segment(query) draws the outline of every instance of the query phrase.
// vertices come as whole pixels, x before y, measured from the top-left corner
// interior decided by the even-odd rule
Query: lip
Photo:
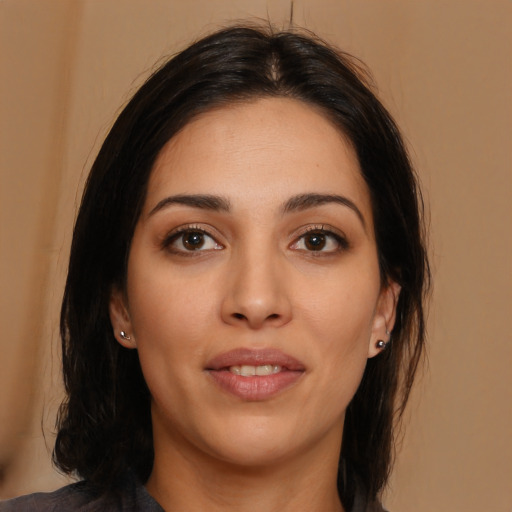
[[[207,363],[205,370],[222,390],[243,400],[250,401],[261,401],[269,399],[292,386],[301,378],[305,371],[305,366],[297,359],[277,349],[252,349],[240,348],[218,355]],[[281,371],[272,375],[246,377],[234,374],[229,371],[230,366],[241,366],[243,365],[257,366],[264,365],[277,365],[281,367]]]

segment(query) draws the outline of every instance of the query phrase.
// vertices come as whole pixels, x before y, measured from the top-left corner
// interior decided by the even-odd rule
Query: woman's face
[[[193,120],[163,148],[152,171],[144,208],[135,230],[129,257],[126,292],[112,294],[111,317],[119,342],[137,350],[151,396],[155,448],[200,454],[243,465],[268,464],[323,447],[325,453],[339,450],[345,410],[359,385],[367,359],[377,354],[376,344],[392,328],[398,285],[381,286],[369,193],[353,150],[337,129],[319,111],[296,100],[274,98],[233,105],[206,113]],[[130,341],[119,338],[121,329],[131,336]]]

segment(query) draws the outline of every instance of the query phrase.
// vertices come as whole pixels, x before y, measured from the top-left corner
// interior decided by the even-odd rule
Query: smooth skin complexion
[[[166,144],[154,165],[143,210],[134,233],[129,257],[126,290],[113,290],[110,312],[115,335],[126,348],[136,348],[151,395],[155,462],[146,488],[166,510],[193,511],[343,511],[336,488],[336,474],[346,408],[358,387],[368,358],[379,354],[376,342],[392,330],[399,285],[381,282],[370,199],[355,153],[340,131],[317,109],[293,99],[267,98],[225,106],[196,117]],[[131,339],[122,339],[118,332],[125,331]]]

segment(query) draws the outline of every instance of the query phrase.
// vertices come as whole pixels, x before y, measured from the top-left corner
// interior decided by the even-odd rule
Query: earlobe
[[[368,353],[369,358],[374,357],[386,349],[391,341],[391,334],[395,321],[397,304],[401,288],[399,284],[391,280],[381,291],[373,321],[372,331],[369,344]]]
[[[124,293],[117,288],[114,288],[111,293],[109,304],[109,313],[111,322],[116,340],[124,347],[132,349],[136,348],[136,344],[132,329],[130,317],[126,304],[126,299]]]

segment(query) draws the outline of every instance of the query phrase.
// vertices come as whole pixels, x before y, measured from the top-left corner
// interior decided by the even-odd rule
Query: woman
[[[423,300],[429,277],[421,224],[421,199],[403,142],[394,122],[370,90],[363,71],[349,58],[313,37],[290,32],[274,33],[259,28],[231,27],[204,38],[170,60],[143,85],[117,119],[91,170],[75,227],[61,318],[64,376],[67,398],[60,411],[54,461],[63,472],[78,475],[83,481],[50,494],[38,494],[3,503],[0,510],[200,510],[382,511],[377,499],[388,478],[393,450],[393,430],[404,409],[424,344]]]

